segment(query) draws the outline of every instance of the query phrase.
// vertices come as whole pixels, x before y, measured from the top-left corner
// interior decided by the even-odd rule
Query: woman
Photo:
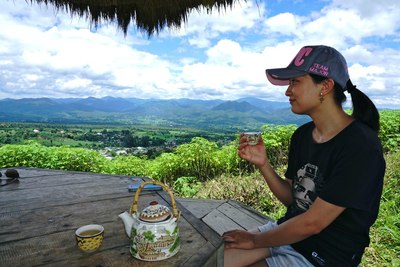
[[[377,136],[379,129],[379,113],[370,99],[353,85],[349,78],[346,61],[342,55],[332,47],[322,46],[307,46],[302,48],[287,68],[266,69],[267,79],[274,85],[288,85],[285,95],[289,98],[292,111],[297,114],[304,114],[310,116],[312,121],[298,128],[292,136],[289,152],[288,168],[283,179],[274,171],[268,160],[262,138],[256,146],[248,145],[245,135],[241,136],[238,151],[240,157],[256,165],[273,193],[287,208],[286,214],[276,222],[270,222],[254,231],[233,230],[222,234],[225,242],[224,262],[226,267],[243,266],[267,266],[271,267],[284,266],[357,266],[360,262],[365,249],[369,244],[369,230],[377,218],[382,189],[385,166],[381,145]],[[348,115],[341,107],[346,98],[345,89],[351,95],[353,106],[353,115]]]

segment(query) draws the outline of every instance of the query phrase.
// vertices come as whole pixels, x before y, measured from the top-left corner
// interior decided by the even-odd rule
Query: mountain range
[[[302,124],[310,119],[306,116],[293,115],[287,102],[268,101],[256,98],[244,98],[233,101],[215,100],[169,99],[155,99],[121,98],[108,97],[100,98],[88,97],[90,98],[40,98],[4,99],[0,100],[0,121],[5,122],[73,123],[137,124],[179,126],[203,128],[226,127],[230,128],[243,127],[258,127],[265,124]]]

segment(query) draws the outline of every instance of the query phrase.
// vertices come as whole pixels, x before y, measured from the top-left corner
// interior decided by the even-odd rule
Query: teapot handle
[[[177,208],[175,199],[171,190],[168,186],[160,182],[156,181],[151,181],[147,182],[143,182],[138,188],[135,194],[133,203],[130,209],[130,214],[136,214],[138,209],[138,202],[140,193],[147,184],[158,185],[162,187],[164,191],[168,192],[171,200],[172,211],[173,215],[176,219],[179,219],[180,213]]]

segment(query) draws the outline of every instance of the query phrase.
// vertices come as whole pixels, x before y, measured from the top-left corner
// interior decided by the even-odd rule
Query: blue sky
[[[371,98],[379,108],[400,108],[400,0],[373,1],[369,0],[297,1],[282,0],[278,1],[243,1],[222,13],[193,12],[181,29],[166,29],[157,36],[149,38],[131,25],[126,36],[113,24],[102,24],[95,30],[87,20],[62,12],[56,12],[52,6],[32,4],[24,0],[2,0],[0,4],[0,83],[0,98],[52,97],[57,98],[84,97],[112,97],[217,99],[232,100],[248,96],[277,101],[288,101],[284,95],[285,87],[277,87],[268,83],[265,74],[265,68],[286,67],[300,48],[305,45],[323,44],[333,46],[341,52],[348,61],[350,76],[354,84]]]

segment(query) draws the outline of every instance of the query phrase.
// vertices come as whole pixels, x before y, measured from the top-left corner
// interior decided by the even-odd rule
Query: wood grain
[[[122,266],[184,266],[191,267],[202,266],[206,267],[223,266],[223,242],[220,235],[226,230],[235,229],[246,229],[266,222],[267,217],[238,202],[226,200],[176,199],[177,208],[182,212],[178,223],[180,231],[181,245],[180,251],[174,256],[160,262],[148,262],[137,260],[129,254],[129,240],[125,233],[123,224],[118,215],[124,211],[129,211],[134,199],[134,192],[129,192],[127,188],[134,178],[149,180],[145,177],[134,177],[30,168],[17,168],[20,175],[19,182],[0,187],[0,266]],[[74,233],[77,228],[83,225],[92,223],[104,225],[105,232],[103,245],[96,252],[86,253],[77,248]],[[138,204],[138,210],[143,210],[153,199],[162,204],[170,207],[171,199],[167,192],[161,191],[142,191]]]

